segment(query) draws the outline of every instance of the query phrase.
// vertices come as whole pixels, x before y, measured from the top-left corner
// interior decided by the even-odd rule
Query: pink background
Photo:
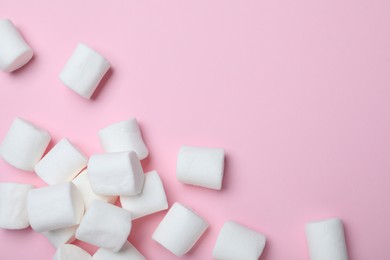
[[[4,137],[13,119],[18,115],[50,131],[54,143],[67,136],[89,155],[102,152],[97,133],[99,129],[112,123],[134,116],[139,120],[144,138],[150,150],[150,156],[143,164],[145,170],[157,169],[163,179],[170,205],[177,201],[191,206],[210,223],[210,228],[185,259],[211,259],[212,250],[219,231],[225,220],[235,220],[265,234],[268,240],[261,260],[308,259],[304,230],[305,222],[335,216],[344,220],[350,258],[355,260],[388,259],[390,254],[390,204],[390,1],[383,0],[275,1],[205,1],[130,1],[126,0],[106,1],[99,0],[75,1],[28,1],[0,0],[0,18],[11,18],[35,51],[34,59],[25,67],[12,74],[0,73],[0,140]],[[227,159],[223,190],[219,192],[180,184],[175,177],[176,159],[179,147],[184,144],[226,148]],[[66,88],[58,79],[59,73],[79,41],[96,49],[112,63],[112,69],[91,101],[85,100]],[[20,231],[0,230],[0,259],[51,259],[55,250],[42,235],[28,229]],[[163,212],[135,221],[129,240],[149,259],[177,259],[173,255],[151,240],[151,235],[166,212]],[[19,171],[0,160],[0,181],[28,182],[40,186],[45,185],[35,174]],[[91,253],[96,248],[77,242]]]

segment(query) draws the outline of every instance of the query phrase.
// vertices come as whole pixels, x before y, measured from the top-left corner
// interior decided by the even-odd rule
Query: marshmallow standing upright
[[[195,244],[207,228],[208,226],[207,222],[193,211],[179,203],[175,203],[170,209],[153,233],[152,238],[154,240],[174,254],[178,256],[182,256],[188,252]]]
[[[93,259],[96,260],[146,260],[146,258],[130,243],[126,241],[126,242],[120,251],[116,253],[106,249],[102,248],[98,249],[94,255],[93,254]]]
[[[116,152],[131,151],[135,151],[139,159],[142,160],[148,156],[149,152],[143,140],[139,126],[137,121],[134,117],[130,119],[112,124],[104,128],[99,131],[99,135],[100,141],[105,152],[109,153]]]
[[[43,232],[68,227],[79,224],[84,213],[84,206],[81,194],[74,184],[69,182],[59,184],[30,190],[27,197],[27,211],[31,227],[38,232]]]
[[[215,246],[213,250],[213,258],[217,260],[223,260],[227,259],[232,260],[257,260],[262,253],[265,246],[266,240],[264,235],[232,221],[229,221],[224,224],[218,236]]]
[[[73,226],[59,229],[47,231],[42,233],[49,241],[53,246],[57,248],[64,244],[73,242],[75,239],[75,234],[78,227],[78,224]]]
[[[341,220],[336,218],[333,218],[324,220],[321,221],[313,222],[306,224],[306,236],[311,260],[329,260],[333,259],[342,260],[348,260],[347,248],[346,246],[343,225]]]
[[[182,146],[179,152],[177,162],[176,175],[178,180],[183,183],[188,184],[219,190],[222,188],[222,184],[224,169],[224,150],[219,148],[211,148],[187,146]]]
[[[0,183],[0,228],[9,229],[23,229],[28,227],[29,225],[28,217],[26,207],[26,202],[28,191],[35,187],[29,184],[9,183]]]
[[[64,244],[59,247],[56,252],[52,259],[53,260],[91,260],[93,259],[90,254],[81,248],[72,244]]]
[[[14,25],[9,19],[1,19],[0,22],[0,69],[5,72],[11,72],[23,66],[30,61],[33,56],[33,51],[27,43]]]
[[[35,166],[42,157],[51,139],[50,134],[46,131],[21,118],[15,118],[2,143],[0,147],[0,155],[6,162],[19,169],[27,171],[33,171]]]
[[[80,43],[76,48],[69,60],[67,62],[60,74],[59,78],[65,85],[86,99],[90,99],[93,93],[99,84],[105,73],[109,70],[110,66],[109,62],[101,55],[94,50],[85,45]]]
[[[86,167],[87,163],[87,156],[77,147],[71,143],[68,139],[65,138],[60,141],[39,161],[35,167],[35,171],[38,176],[47,183],[51,185],[57,184],[62,182],[71,181],[82,169]]]
[[[140,162],[134,150],[129,152],[123,152],[103,154],[96,154],[91,156],[88,165],[88,174],[92,190],[99,195],[114,196],[119,195],[130,196],[139,194],[142,189],[144,181],[144,173]]]

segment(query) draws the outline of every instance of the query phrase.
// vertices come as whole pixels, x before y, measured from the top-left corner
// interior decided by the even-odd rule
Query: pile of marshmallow
[[[26,171],[34,171],[48,186],[37,188],[29,184],[11,183],[0,183],[0,228],[9,229],[23,229],[30,226],[35,231],[43,234],[57,250],[53,258],[57,260],[72,259],[118,259],[146,259],[127,239],[132,229],[132,220],[168,209],[168,204],[162,180],[157,171],[144,172],[140,161],[149,155],[148,149],[143,140],[137,120],[133,118],[112,124],[100,130],[98,134],[105,153],[92,155],[88,158],[76,145],[66,138],[62,139],[49,151],[45,154],[51,139],[49,132],[24,119],[15,118],[0,146],[0,157],[14,167]],[[188,206],[176,202],[170,208],[152,235],[152,239],[177,256],[182,256],[189,252],[208,227],[207,221]],[[183,183],[216,190],[221,190],[224,172],[224,149],[216,148],[182,146],[177,157],[176,178]],[[79,44],[60,75],[61,82],[83,97],[90,98],[101,80],[110,67],[109,62],[101,55],[85,45]],[[266,242],[265,235],[233,221],[227,221],[221,229],[212,252],[214,259],[258,259],[262,253]],[[306,227],[306,231],[311,260],[337,259],[342,260],[348,259],[342,222],[338,219],[329,219],[324,221],[309,223]],[[7,72],[14,71],[27,63],[33,55],[32,50],[10,20],[0,20],[0,69]],[[69,243],[76,239],[89,243],[99,248],[93,256],[79,247]],[[114,205],[119,198],[121,207]]]

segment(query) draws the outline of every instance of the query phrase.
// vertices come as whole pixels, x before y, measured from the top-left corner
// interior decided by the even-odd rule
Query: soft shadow
[[[190,256],[194,254],[194,252],[197,252],[198,251],[198,247],[201,247],[205,236],[209,233],[210,227],[208,227],[199,239],[186,255]]]
[[[34,63],[36,63],[36,57],[35,52],[34,54],[30,61],[20,68],[8,74],[12,77],[13,77],[17,76],[20,77],[20,74],[22,74],[29,70],[30,66],[33,66]]]
[[[348,258],[351,259],[355,259],[353,255],[351,254],[352,250],[350,250],[351,246],[352,242],[351,244],[351,239],[349,237],[348,232],[347,232],[349,228],[348,229],[348,224],[347,224],[344,222],[343,221],[344,231],[345,241],[347,249]]]
[[[230,164],[230,155],[225,152],[224,172],[222,183],[222,187],[221,190],[222,192],[226,190],[227,190],[230,185],[230,180],[231,172],[230,174],[231,169]]]
[[[103,77],[101,81],[99,83],[99,85],[98,85],[90,99],[92,100],[96,100],[102,91],[103,91],[104,87],[112,76],[112,75],[114,72],[113,68],[111,66],[110,68]]]
[[[269,250],[270,244],[268,239],[267,239],[264,249],[259,259],[260,260],[265,260],[269,258]]]

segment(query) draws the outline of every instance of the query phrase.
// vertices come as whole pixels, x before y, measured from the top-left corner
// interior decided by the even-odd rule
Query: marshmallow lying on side
[[[73,242],[75,239],[75,233],[78,227],[78,225],[77,225],[69,227],[48,231],[42,233],[49,241],[53,246],[57,248],[62,245],[64,244]]]
[[[190,209],[179,203],[174,203],[174,204],[160,223],[152,235],[152,239],[154,240],[177,256],[182,256],[188,252],[195,244],[207,228],[208,226],[207,222]]]
[[[92,155],[88,163],[88,175],[92,189],[96,194],[112,196],[119,195],[130,196],[139,194],[142,189],[144,181],[144,173],[140,162],[135,152],[132,151],[128,152],[123,152]]]
[[[35,166],[42,157],[51,139],[50,134],[46,131],[21,118],[15,118],[2,143],[0,147],[0,155],[6,162],[19,169],[27,171],[33,171]]]
[[[80,43],[76,48],[69,60],[67,62],[59,76],[60,80],[68,87],[86,99],[90,99],[93,93],[99,84],[105,73],[109,70],[110,66],[109,62],[101,55],[92,49],[85,45]]]
[[[72,181],[80,191],[82,195],[84,201],[84,205],[86,209],[90,207],[91,202],[94,200],[99,200],[114,204],[117,199],[117,196],[105,196],[96,194],[92,189],[90,183],[87,172],[87,170],[84,170],[75,178]]]
[[[30,61],[33,56],[33,51],[27,43],[11,21],[7,19],[2,19],[0,22],[0,69],[5,72],[11,72],[23,66]]]
[[[93,254],[93,259],[96,260],[146,260],[146,259],[133,245],[126,241],[126,242],[122,248],[119,252],[115,253],[109,250],[102,248],[98,249],[94,255]]]
[[[64,244],[59,247],[56,252],[52,259],[53,260],[91,260],[93,259],[90,254],[81,248],[72,244]]]
[[[266,239],[264,235],[241,225],[232,221],[229,221],[225,223],[220,232],[213,250],[213,258],[217,260],[223,260],[227,259],[234,260],[257,260],[261,255],[265,245]]]
[[[28,191],[34,188],[34,186],[28,184],[10,183],[0,183],[0,228],[9,229],[21,229],[28,228],[29,224],[26,207],[26,202]]]
[[[84,212],[84,206],[81,194],[74,184],[70,182],[30,190],[27,197],[27,211],[31,227],[38,232],[43,232],[68,227],[79,224]]]
[[[100,130],[99,135],[100,141],[105,152],[109,153],[116,152],[131,151],[135,151],[139,159],[141,160],[145,159],[148,155],[149,151],[144,142],[136,119],[132,118],[130,119],[112,124],[107,127]]]
[[[126,242],[131,230],[131,213],[123,209],[105,202],[97,200],[94,200],[91,204],[76,232],[76,238],[80,240],[96,246],[108,249],[114,252],[118,252]]]
[[[329,219],[315,222],[308,223],[306,226],[306,236],[311,260],[327,260],[331,259],[344,260],[348,260],[347,248],[346,246],[343,227],[341,220],[336,218]]]
[[[67,139],[65,138],[59,142],[39,161],[35,167],[35,171],[38,176],[47,183],[51,185],[57,184],[62,182],[71,181],[82,169],[86,167],[87,163],[87,156],[83,153]]]
[[[141,193],[137,195],[133,196],[120,196],[120,201],[123,208],[131,212],[133,219],[139,218],[168,208],[168,205],[166,196],[162,182],[157,172],[156,171],[152,171],[145,174],[145,179],[143,187]]]
[[[219,148],[211,148],[187,146],[182,146],[179,152],[177,163],[176,175],[178,180],[183,183],[188,184],[219,190],[222,188],[222,182],[224,170],[224,150]]]

